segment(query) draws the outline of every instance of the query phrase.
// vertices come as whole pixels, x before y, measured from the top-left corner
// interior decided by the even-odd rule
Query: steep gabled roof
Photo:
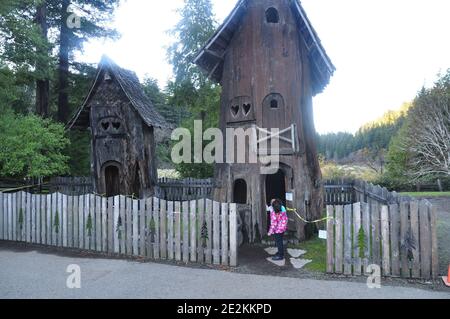
[[[98,68],[95,80],[83,104],[67,125],[68,129],[85,127],[89,126],[89,117],[90,115],[89,102],[93,96],[94,96],[99,85],[103,80],[103,75],[105,71],[108,71],[116,80],[134,108],[143,120],[149,127],[151,126],[161,128],[168,125],[163,117],[157,112],[148,96],[144,92],[138,78],[134,72],[119,67],[116,63],[106,56],[103,56],[99,65]]]
[[[210,78],[217,82],[221,81],[223,70],[223,59],[228,46],[231,42],[234,34],[238,28],[242,19],[245,15],[247,11],[249,2],[255,0],[239,0],[237,4],[233,10],[216,32],[198,54],[194,61],[197,65],[208,73]],[[320,93],[328,84],[332,75],[336,69],[324,49],[316,32],[312,26],[299,0],[286,0],[289,4],[297,21],[298,27],[306,46],[310,60],[312,69],[313,91],[314,95]]]

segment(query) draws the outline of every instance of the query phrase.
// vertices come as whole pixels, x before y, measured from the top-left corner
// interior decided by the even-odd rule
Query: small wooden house
[[[217,164],[215,176],[218,182],[222,183],[215,196],[217,201],[251,204],[252,208],[251,225],[252,238],[267,234],[268,225],[266,207],[271,198],[281,198],[289,206],[297,209],[300,215],[309,220],[315,219],[322,215],[323,203],[321,175],[315,143],[316,134],[313,117],[312,98],[326,87],[335,70],[305,12],[298,0],[239,0],[236,6],[223,24],[211,38],[195,59],[195,63],[209,74],[210,78],[222,86],[220,126],[224,134],[227,128],[248,128],[253,127],[266,129],[279,128],[283,133],[279,149],[280,163],[278,173],[264,176],[261,172],[262,163],[235,164],[231,163]],[[307,237],[314,231],[314,227],[308,227],[302,221],[291,214],[295,220],[294,228],[299,239]],[[262,151],[257,144],[259,154]],[[225,149],[224,154],[230,151]]]
[[[163,127],[167,124],[164,119],[155,109],[150,100],[145,94],[136,75],[132,72],[121,68],[105,55],[99,65],[95,80],[85,101],[68,125],[69,129],[89,129],[91,134],[91,169],[94,182],[94,192],[111,196],[121,194],[142,197],[153,195],[157,180],[155,134],[154,129]]]

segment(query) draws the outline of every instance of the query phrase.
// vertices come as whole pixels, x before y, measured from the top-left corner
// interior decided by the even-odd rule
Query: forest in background
[[[397,135],[399,131],[405,122],[409,111],[412,107],[412,103],[404,103],[398,110],[386,112],[383,116],[376,120],[365,124],[354,134],[343,132],[325,134],[317,135],[317,146],[321,161],[323,173],[325,178],[333,179],[338,178],[357,178],[379,183],[381,178],[386,172],[386,157],[393,136]]]
[[[97,66],[80,62],[75,57],[82,52],[84,43],[92,38],[116,39],[120,36],[117,31],[107,27],[120,0],[2,0],[0,4],[0,178],[13,178],[18,179],[57,176],[90,176],[89,151],[89,136],[87,132],[65,132],[64,126],[84,100],[95,75]],[[325,178],[351,177],[368,179],[395,189],[412,187],[414,183],[441,180],[445,186],[450,176],[450,71],[438,76],[434,87],[421,89],[414,100],[404,105],[397,111],[388,112],[381,118],[365,125],[355,134],[337,133],[316,136]],[[192,130],[194,120],[203,120],[204,128],[217,127],[220,101],[220,87],[211,81],[192,62],[196,54],[218,27],[210,0],[185,0],[180,12],[180,21],[170,32],[175,40],[167,52],[167,58],[173,67],[174,78],[161,89],[155,79],[146,78],[142,85],[157,109],[169,122],[172,128],[182,126]],[[182,177],[206,178],[213,175],[213,166],[206,164],[183,164],[172,166],[170,158],[171,142],[169,128],[158,133],[158,159],[160,168],[175,168]]]
[[[325,178],[361,178],[397,190],[412,190],[418,184],[439,184],[445,189],[450,188],[450,70],[438,75],[433,87],[420,89],[414,100],[409,103],[405,103],[398,111],[390,111],[380,118],[361,127],[356,134],[344,133],[335,133],[318,136],[318,150],[321,156],[323,173]]]
[[[351,159],[351,155],[356,152],[363,150],[369,151],[371,153],[375,154],[384,149],[388,148],[392,137],[397,133],[404,123],[409,110],[411,107],[411,103],[405,103],[399,110],[386,112],[382,117],[374,121],[368,123],[364,125],[354,134],[342,132],[318,135],[318,150],[324,159],[339,162],[344,162]]]
[[[77,109],[82,104],[96,71],[96,66],[80,62],[74,58],[78,53],[82,53],[84,43],[92,39],[105,38],[116,39],[120,36],[117,31],[108,27],[119,0],[96,1],[86,0],[2,0],[0,6],[0,177],[33,178],[58,175],[84,175],[89,167],[89,137],[87,132],[64,132],[64,126]]]

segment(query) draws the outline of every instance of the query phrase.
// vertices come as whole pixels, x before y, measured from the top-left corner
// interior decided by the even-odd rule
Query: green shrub
[[[17,115],[8,110],[0,118],[0,176],[5,177],[47,177],[68,173],[68,157],[63,154],[64,148],[69,144],[69,140],[66,138],[63,125],[55,123],[48,119],[43,119],[34,115]]]

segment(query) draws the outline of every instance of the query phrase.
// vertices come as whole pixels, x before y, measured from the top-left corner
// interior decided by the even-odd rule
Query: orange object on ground
[[[445,285],[449,287],[450,287],[450,266],[449,264],[448,275],[447,277],[442,277],[443,280]]]

